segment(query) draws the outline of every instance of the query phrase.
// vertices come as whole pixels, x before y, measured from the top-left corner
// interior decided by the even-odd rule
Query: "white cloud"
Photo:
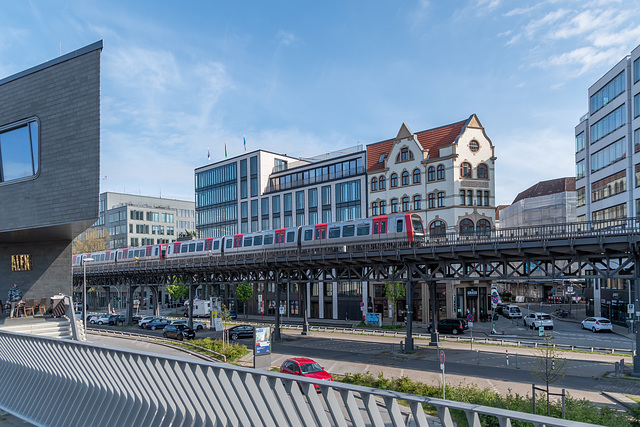
[[[282,46],[290,46],[294,44],[299,41],[298,40],[294,33],[282,30],[279,30],[276,35],[276,39],[279,45]]]

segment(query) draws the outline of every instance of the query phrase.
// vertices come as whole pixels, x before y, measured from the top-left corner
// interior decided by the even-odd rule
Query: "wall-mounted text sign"
[[[32,269],[32,263],[31,254],[22,254],[18,255],[11,255],[12,271],[28,271]]]

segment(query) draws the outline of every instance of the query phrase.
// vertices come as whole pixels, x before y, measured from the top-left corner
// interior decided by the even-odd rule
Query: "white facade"
[[[589,112],[581,118],[580,124],[575,128],[576,142],[576,157],[577,216],[579,221],[602,220],[640,216],[640,191],[639,185],[640,166],[640,46],[638,46],[588,89],[589,103]]]
[[[468,120],[417,133],[412,132],[404,123],[395,139],[368,145],[369,203],[369,216],[398,212],[420,212],[427,229],[433,234],[448,232],[482,232],[494,227],[495,207],[495,164],[494,147],[476,116],[472,115]]]

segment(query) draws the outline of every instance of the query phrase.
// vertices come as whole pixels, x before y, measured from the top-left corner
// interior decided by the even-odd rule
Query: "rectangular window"
[[[385,215],[386,213],[386,201],[381,201],[380,204],[380,215]]]
[[[466,191],[464,190],[460,190],[459,195],[460,201],[460,205],[465,205],[466,197]]]
[[[322,222],[325,223],[331,222],[331,210],[329,209],[323,209],[322,214]]]
[[[287,228],[292,227],[293,225],[293,218],[291,214],[285,214],[284,217],[284,227]]]
[[[635,60],[633,64],[634,82],[635,83],[639,81],[640,81],[640,58],[639,58]]]
[[[268,216],[269,214],[269,199],[267,198],[262,198],[261,201],[261,212],[262,216]]]
[[[284,212],[291,212],[292,210],[292,194],[290,193],[286,193],[288,194],[284,194],[283,198],[284,206]]]
[[[634,131],[634,151],[636,152],[640,151],[640,128]]]
[[[584,159],[576,163],[576,179],[580,179],[584,177],[585,175],[585,166],[584,168],[585,163]]]
[[[314,225],[318,223],[318,215],[317,211],[310,211],[309,214],[309,220],[308,224],[310,225]]]
[[[241,202],[241,219],[243,219],[243,220],[248,218],[248,203],[246,202]]]
[[[584,132],[579,133],[575,138],[575,149],[576,153],[582,151],[585,147],[585,136]]]
[[[296,226],[299,226],[304,225],[304,213],[297,213],[296,216]]]
[[[333,227],[328,230],[328,238],[339,238],[340,236],[340,228],[338,227]]]
[[[594,221],[605,220],[626,218],[626,203],[622,204],[600,210],[592,213],[592,220]]]
[[[594,172],[610,165],[625,158],[626,156],[626,149],[625,138],[623,138],[591,155],[591,171]]]
[[[477,191],[477,199],[476,203],[478,206],[482,206],[483,204],[483,192],[481,191]]]
[[[331,205],[331,187],[329,186],[323,186],[321,190],[322,192],[322,205],[324,206]]]
[[[261,222],[261,227],[263,231],[269,229],[269,219],[267,218],[263,218]]]
[[[355,226],[353,225],[347,225],[343,227],[343,237],[353,237],[355,234]]]
[[[280,196],[273,196],[272,199],[272,213],[275,214],[279,214],[280,212]]]
[[[258,172],[257,167],[257,156],[254,156],[250,158],[250,173],[253,177],[253,175],[257,175]]]
[[[39,166],[39,140],[38,121],[34,118],[11,124],[0,128],[0,182],[4,182],[27,177],[33,176],[38,172]]]
[[[489,204],[490,198],[490,193],[489,191],[485,191],[484,194],[484,205],[486,206],[490,206],[490,202]]]
[[[241,193],[241,198],[247,198],[248,195],[247,190],[247,180],[246,178],[242,178],[240,183]]]
[[[242,178],[246,178],[247,176],[247,161],[246,159],[242,159],[241,161],[240,159],[240,177]]]
[[[251,189],[251,196],[253,197],[257,197],[258,195],[258,188],[257,177],[252,177],[250,181]]]
[[[594,202],[622,193],[626,190],[626,171],[622,169],[622,171],[597,181],[592,184],[591,191],[592,202]]]
[[[592,144],[624,125],[626,121],[626,109],[624,104],[591,126],[591,130],[590,135]]]
[[[254,218],[258,217],[258,201],[256,198],[255,200],[251,200],[251,214],[252,218]]]
[[[579,207],[584,206],[586,202],[586,195],[585,188],[583,187],[578,189],[577,190],[577,202],[576,206]]]
[[[472,206],[473,204],[473,192],[472,190],[468,190],[467,193],[467,204],[468,206]]]
[[[590,97],[590,114],[593,114],[613,100],[625,90],[625,73],[624,70],[615,77],[601,89]]]
[[[280,216],[276,216],[278,217],[273,217],[273,229],[277,229],[281,228],[281,220]]]
[[[318,189],[314,188],[308,190],[308,204],[309,208],[312,208],[317,207],[318,203],[317,194],[317,190]]]
[[[640,116],[640,93],[636,95],[634,97],[634,118]]]
[[[305,206],[304,201],[304,191],[297,191],[296,194],[296,210],[304,210]]]

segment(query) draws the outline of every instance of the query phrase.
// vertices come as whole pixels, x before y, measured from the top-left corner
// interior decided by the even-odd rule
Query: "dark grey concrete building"
[[[98,219],[100,132],[100,60],[102,40],[73,52],[0,80],[0,299],[5,300],[10,286],[15,283],[22,289],[25,298],[44,298],[61,292],[72,295],[71,244],[73,239]]]

